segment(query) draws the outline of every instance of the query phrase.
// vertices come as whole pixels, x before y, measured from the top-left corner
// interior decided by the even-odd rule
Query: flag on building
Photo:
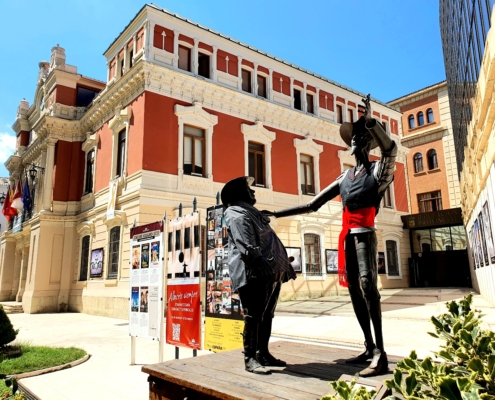
[[[32,206],[31,201],[29,185],[27,177],[24,184],[24,185],[22,189],[22,202],[24,206],[24,209],[30,211]]]
[[[24,205],[22,201],[22,195],[21,180],[19,179],[15,188],[15,190],[14,195],[12,199],[12,203],[11,207],[15,209],[19,212],[22,212],[24,209]]]
[[[10,186],[9,186],[3,206],[2,211],[2,213],[5,217],[8,222],[10,222],[13,217],[17,215],[17,210],[13,208],[12,207],[12,202],[11,200],[13,196],[12,193]]]

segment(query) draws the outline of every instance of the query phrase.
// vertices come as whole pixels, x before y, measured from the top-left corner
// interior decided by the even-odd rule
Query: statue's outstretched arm
[[[316,211],[326,203],[340,194],[340,184],[345,174],[343,174],[312,199],[313,200],[308,203],[301,205],[292,207],[277,211],[271,211],[263,210],[262,213],[266,215],[273,216],[277,218],[290,216],[313,212]]]

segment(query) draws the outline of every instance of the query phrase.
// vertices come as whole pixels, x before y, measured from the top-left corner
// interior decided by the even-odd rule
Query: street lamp
[[[45,170],[43,167],[38,166],[34,164],[26,164],[32,167],[27,171],[29,172],[29,176],[31,180],[33,186],[36,185],[36,181],[35,181],[37,174],[38,169],[43,174]]]

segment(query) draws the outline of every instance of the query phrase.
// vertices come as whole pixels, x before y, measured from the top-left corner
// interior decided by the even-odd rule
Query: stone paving
[[[69,347],[76,346],[85,349],[92,357],[86,362],[74,368],[21,380],[24,385],[43,400],[116,399],[148,400],[148,389],[147,376],[141,372],[141,365],[158,362],[158,342],[137,338],[136,359],[137,365],[130,366],[131,340],[128,334],[128,324],[126,320],[72,313],[55,314],[13,314],[9,316],[15,328],[20,330],[18,340],[37,345],[45,345]],[[440,342],[426,333],[434,328],[429,320],[431,315],[437,315],[445,311],[445,301],[461,298],[469,291],[454,289],[431,289],[425,290],[400,289],[382,291],[384,337],[387,353],[404,357],[414,348],[422,358],[438,348]],[[362,346],[362,334],[354,315],[349,296],[339,296],[279,303],[273,327],[272,341],[279,338],[355,348]],[[484,326],[493,330],[495,326],[495,307],[475,295],[474,306],[484,312]],[[173,360],[175,350],[173,346],[165,345],[164,360]],[[192,350],[180,348],[180,358],[192,357]],[[198,356],[211,353],[208,351],[199,351]]]

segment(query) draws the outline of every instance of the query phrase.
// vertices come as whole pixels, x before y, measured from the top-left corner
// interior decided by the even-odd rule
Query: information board
[[[243,344],[241,334],[244,328],[243,315],[239,294],[232,293],[232,285],[228,267],[229,243],[223,205],[207,208],[207,255],[205,314],[205,331],[204,348],[213,351],[217,352],[241,348]]]
[[[163,322],[163,292],[164,270],[164,255],[163,242],[164,221],[154,223],[132,228],[130,238],[130,262],[131,266],[130,275],[130,307],[129,330],[131,336],[147,338],[159,340],[161,326]]]

